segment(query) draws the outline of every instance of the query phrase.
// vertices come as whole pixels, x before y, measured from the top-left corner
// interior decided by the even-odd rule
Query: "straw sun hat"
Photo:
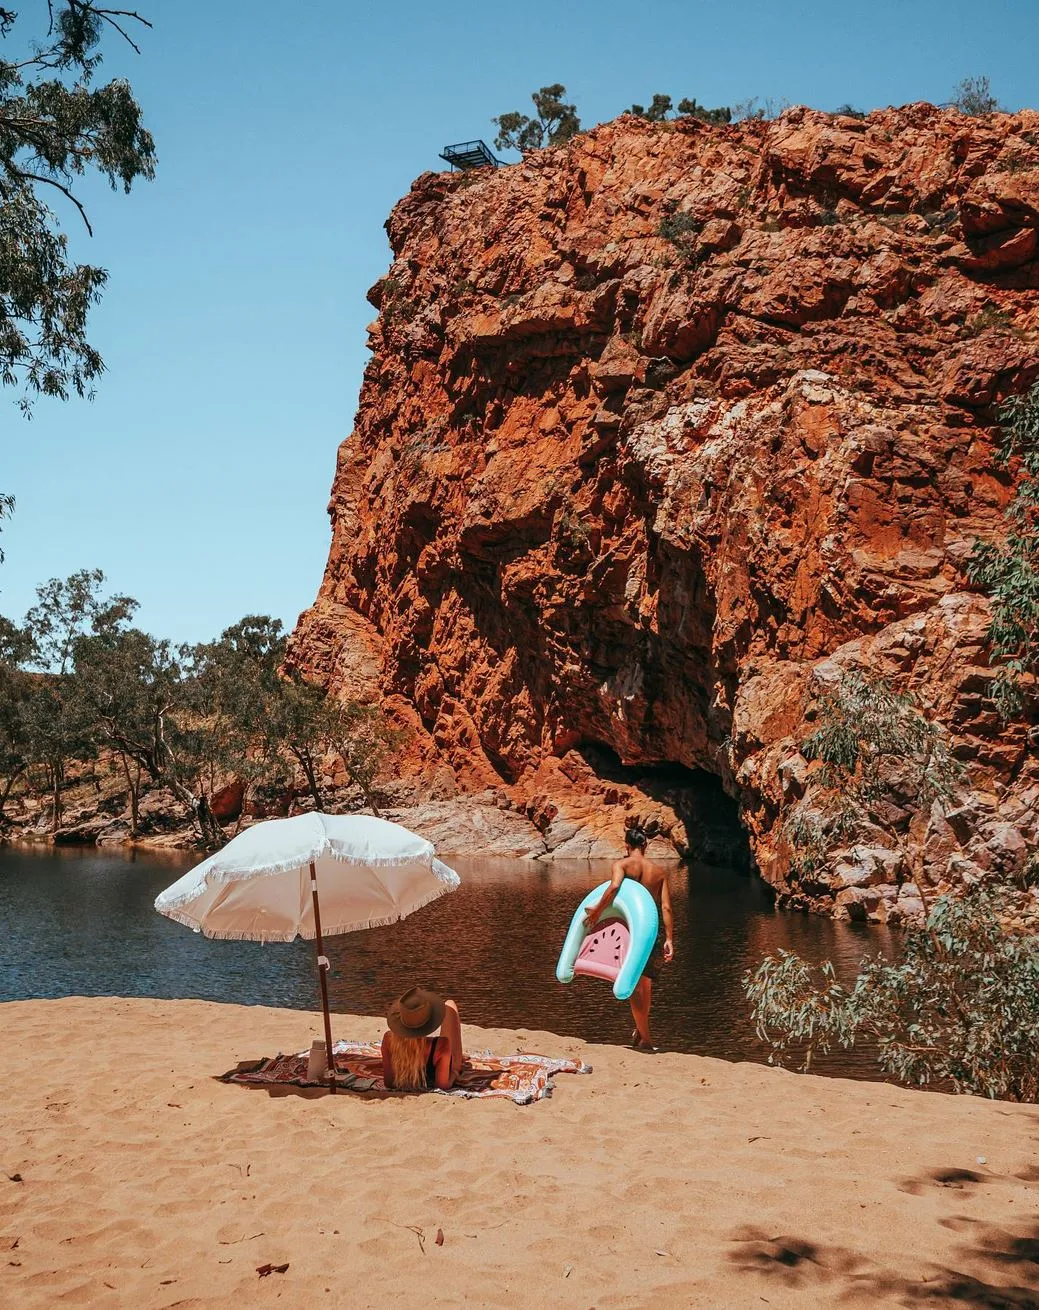
[[[397,1035],[406,1038],[421,1038],[429,1035],[441,1027],[447,1006],[443,998],[431,991],[418,987],[412,987],[399,998],[391,1007],[387,1017],[388,1028]]]

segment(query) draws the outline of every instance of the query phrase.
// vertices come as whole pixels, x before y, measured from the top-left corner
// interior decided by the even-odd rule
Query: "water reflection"
[[[128,856],[94,851],[34,854],[0,849],[0,1000],[80,994],[186,997],[311,1009],[317,1005],[312,945],[303,942],[280,945],[208,941],[153,912],[154,896],[194,861],[189,857]],[[399,924],[332,939],[325,946],[333,965],[330,990],[334,1010],[376,1014],[414,981],[456,996],[464,1019],[481,1025],[541,1029],[609,1042],[624,1042],[631,1029],[628,1007],[615,1001],[607,984],[583,978],[566,987],[554,981],[555,962],[571,915],[584,892],[609,872],[606,865],[551,866],[468,859],[454,862],[463,879],[460,889]],[[741,983],[743,973],[781,945],[815,961],[830,957],[842,977],[850,977],[863,952],[894,949],[890,931],[774,911],[761,881],[728,870],[695,865],[673,874],[676,960],[664,969],[654,999],[653,1022],[656,1039],[669,1049],[757,1061],[766,1056],[753,1034]],[[832,1054],[818,1070],[860,1077],[878,1076],[869,1051]]]

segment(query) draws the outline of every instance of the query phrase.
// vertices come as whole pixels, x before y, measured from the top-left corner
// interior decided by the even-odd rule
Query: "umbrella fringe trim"
[[[336,862],[361,866],[379,867],[398,866],[429,861],[431,874],[448,887],[460,885],[457,875],[428,851],[404,857],[385,857],[359,858],[339,854],[331,846],[327,846],[304,860],[295,857],[291,860],[249,869],[249,877],[268,877],[298,869],[302,870],[306,865],[327,855]],[[160,905],[157,900],[155,908],[169,917],[177,917],[170,912],[199,898],[200,889],[196,888]],[[212,887],[232,881],[241,875],[241,870],[222,870],[217,867],[208,874],[202,886]],[[374,923],[370,926],[381,926]]]
[[[210,940],[250,941],[262,944],[270,942],[293,942],[299,937],[308,941],[314,940],[314,935],[274,933],[253,934],[247,931],[211,931],[200,925],[198,921],[174,908],[164,907],[161,912],[167,917],[200,933]],[[450,890],[451,884],[443,879],[444,885],[436,889],[409,908],[406,916],[398,913],[322,927],[323,937],[330,937],[358,931],[392,925],[443,896]]]

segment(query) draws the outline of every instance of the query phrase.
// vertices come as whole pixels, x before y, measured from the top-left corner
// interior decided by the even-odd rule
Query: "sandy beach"
[[[13,1060],[0,1106],[0,1304],[169,1307],[287,1304],[331,1306],[553,1304],[565,1307],[901,1305],[1039,1306],[1039,1109],[821,1078],[685,1055],[648,1055],[549,1034],[464,1028],[467,1047],[578,1057],[594,1065],[592,1076],[559,1075],[554,1097],[529,1106],[428,1095],[379,1099],[228,1086],[214,1078],[241,1060],[307,1047],[320,1021],[304,1013],[193,1002],[71,998],[0,1005],[0,1029]],[[382,1033],[378,1019],[336,1016],[335,1036],[371,1039]]]

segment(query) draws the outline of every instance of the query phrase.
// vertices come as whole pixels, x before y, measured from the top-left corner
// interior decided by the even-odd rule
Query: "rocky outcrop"
[[[703,780],[712,774],[736,802],[761,872],[788,901],[841,914],[896,919],[919,904],[909,871],[924,862],[930,887],[956,886],[1033,848],[1039,779],[1024,722],[1003,728],[988,696],[987,602],[967,588],[962,568],[975,540],[998,532],[1011,478],[994,460],[994,406],[1039,375],[1039,114],[969,118],[922,103],[856,120],[794,108],[777,120],[724,127],[621,119],[497,172],[423,175],[388,220],[393,266],[369,295],[378,312],[354,430],[341,447],[330,507],[333,539],[321,593],[294,633],[291,660],[309,677],[341,693],[382,696],[413,729],[412,771],[448,766],[461,792],[492,789],[539,826],[549,851],[603,853],[617,849],[626,815],[652,817],[678,850],[693,849],[719,804]],[[923,831],[883,827],[850,837],[826,881],[798,885],[779,820],[804,789],[806,714],[825,681],[854,668],[888,679],[947,727],[968,775],[955,822],[936,810]]]

